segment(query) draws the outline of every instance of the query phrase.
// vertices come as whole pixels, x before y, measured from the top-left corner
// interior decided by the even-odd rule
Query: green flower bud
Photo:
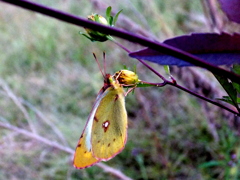
[[[118,18],[118,17],[122,10],[117,13],[114,17],[112,16],[111,15],[111,6],[109,6],[106,10],[106,18],[105,18],[102,16],[97,14],[93,14],[88,16],[88,20],[100,23],[104,25],[110,26],[114,26]],[[112,39],[114,38],[109,35],[102,33],[98,32],[98,31],[86,28],[85,29],[87,33],[88,34],[85,34],[81,32],[79,33],[81,34],[92,41],[98,41],[103,42],[107,40],[114,40]]]
[[[110,36],[99,32],[91,29],[85,28],[86,31],[90,37],[89,39],[91,39],[93,41],[98,41],[103,42],[109,39],[110,37]],[[97,22],[105,25],[109,25],[109,24],[106,19],[102,16],[97,14],[93,14],[93,15],[88,16],[88,20]]]

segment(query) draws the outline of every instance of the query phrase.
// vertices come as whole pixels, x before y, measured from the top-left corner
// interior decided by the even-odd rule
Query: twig
[[[23,129],[19,128],[8,123],[0,122],[0,127],[11,130],[12,131],[16,132],[20,134],[22,134],[29,137],[33,139],[35,139],[49,146],[56,148],[72,155],[73,155],[75,151],[71,148],[60,144],[57,142],[53,142],[55,141],[50,140],[38,135]],[[120,171],[111,167],[108,166],[102,163],[99,163],[95,165],[103,169],[103,171],[104,171],[111,174],[120,179],[125,180],[132,180],[132,179],[128,177]],[[1,119],[3,120],[4,119],[0,117],[0,119]],[[5,118],[4,121],[6,121]]]
[[[139,61],[154,73],[158,76],[165,82],[166,80],[163,76],[150,66],[145,62],[143,60],[139,59],[136,59]],[[129,50],[121,44],[116,41],[111,41],[113,42],[127,52],[130,53],[130,50]]]
[[[189,93],[190,94],[191,94],[201,99],[213,104],[222,108],[238,116],[240,116],[240,113],[236,111],[234,111],[234,110],[227,107],[215,101],[205,97],[201,95],[191,91],[191,90],[185,88],[177,84],[173,84],[172,82],[168,82],[170,83],[166,83],[168,84],[178,88],[184,91]]]
[[[36,3],[34,3],[22,0],[21,1],[9,0],[0,0],[1,1],[12,4],[34,11],[47,15],[66,22],[85,27],[91,29],[96,29],[100,32],[105,32],[103,33],[116,36],[127,40],[133,42],[143,45],[160,52],[179,58],[191,63],[197,66],[203,67],[207,69],[213,73],[220,75],[224,75],[231,80],[240,84],[240,76],[236,74],[205,62],[205,61],[188,53],[176,48],[170,46],[166,44],[161,43],[149,40],[149,39],[130,33],[112,27],[99,24],[76,16],[49,8]],[[235,114],[239,115],[240,113],[230,110]],[[212,101],[216,105],[220,103]],[[221,104],[220,107],[225,108]],[[197,96],[201,97],[200,95]]]
[[[36,129],[33,124],[29,115],[27,111],[21,103],[16,96],[9,87],[4,81],[5,80],[0,79],[0,86],[2,86],[3,90],[6,92],[10,99],[12,99],[12,100],[21,111],[28,122],[29,125],[31,130],[35,133],[36,133]]]
[[[218,67],[210,64],[203,60],[191,54],[163,43],[156,42],[144,37],[139,36],[129,32],[123,31],[114,27],[107,26],[85,19],[63,12],[54,9],[35,3],[23,0],[19,1],[13,0],[0,0],[0,1],[15,5],[32,11],[38,12],[63,21],[80,26],[87,28],[96,30],[103,33],[119,37],[126,40],[143,45],[152,49],[160,52],[166,54],[182,59],[185,61],[204,68],[207,69],[213,73],[220,75],[223,75],[231,80],[240,84],[240,76],[236,74]]]
[[[33,139],[35,139],[49,146],[54,147],[70,154],[74,154],[74,150],[68,147],[61,145],[57,142],[55,142],[51,140],[49,140],[41,136],[26,130],[19,128],[8,123],[6,123],[0,122],[0,127],[2,127],[13,131],[24,135],[29,137]],[[1,119],[3,119],[2,117]]]
[[[133,180],[127,176],[120,171],[106,165],[102,163],[99,163],[95,165],[103,169],[105,172],[110,173],[123,180]]]
[[[204,96],[212,99],[218,97],[222,97],[225,93],[221,87],[220,89],[218,85],[217,87],[217,81],[215,82],[214,83],[212,78],[209,78],[208,74],[202,72],[201,69],[191,67],[187,67],[183,68],[172,67],[171,69],[171,73],[174,73],[177,77],[178,75],[178,80],[182,81],[184,83],[184,87]],[[215,123],[216,125],[216,122],[220,114],[224,119],[226,119],[230,127],[235,129],[239,131],[239,126],[235,123],[233,122],[235,118],[233,117],[236,115],[231,112],[223,110],[218,106],[211,106],[211,111],[209,111],[210,105],[207,101],[201,101],[200,103],[203,111],[207,112],[208,113],[204,115],[207,119],[206,123]],[[231,109],[236,110],[233,106],[227,103],[224,103],[225,106]],[[215,136],[213,130],[215,130],[210,128],[208,129],[212,131],[211,133]],[[209,128],[213,125],[208,125]]]
[[[220,16],[218,6],[217,8],[217,4],[216,0],[204,0],[203,2],[202,0],[203,8],[208,10],[204,10],[208,12],[211,23],[211,28],[216,31],[218,32],[222,32],[223,24],[223,23]]]
[[[10,88],[6,83],[4,80],[0,79],[0,85],[3,84],[5,88],[2,88],[5,90],[1,93],[3,93],[9,96],[9,92],[13,98],[14,96],[14,100],[23,107],[22,104],[26,105],[27,106],[33,111],[37,114],[38,117],[43,120],[43,122],[47,124],[48,126],[52,128],[53,132],[55,132],[55,133],[65,146],[66,144],[67,146],[67,142],[62,134],[59,130],[50,120],[45,117],[43,113],[36,108],[31,104],[22,98],[18,97],[14,94]],[[30,129],[36,129],[32,123],[32,128]],[[30,123],[31,121],[31,119],[29,119]],[[24,107],[25,111],[27,110]],[[16,106],[20,108],[18,105]],[[35,130],[34,132],[37,134]],[[28,114],[27,115],[28,117]]]
[[[143,82],[147,84],[155,85],[156,87],[160,87],[164,86],[168,84],[175,87],[180,89],[186,92],[206,101],[222,108],[238,116],[240,116],[240,113],[221,104],[208,98],[194,92],[177,84],[175,81],[169,81],[165,78],[159,73],[154,69],[146,63],[140,59],[136,59],[139,61],[154,73],[161,78],[164,82],[162,83],[149,83],[142,81]],[[130,51],[125,47],[119,43],[115,41],[113,41],[113,42],[124,50],[129,53]]]
[[[27,106],[36,113],[38,117],[44,121],[44,123],[45,123],[52,128],[52,129],[56,134],[60,140],[61,140],[64,145],[67,145],[68,144],[66,140],[60,130],[53,124],[51,120],[47,119],[41,111],[36,108],[30,103],[22,98],[18,98],[20,102]]]

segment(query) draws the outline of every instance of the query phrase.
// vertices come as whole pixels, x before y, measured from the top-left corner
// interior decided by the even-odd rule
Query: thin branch
[[[28,113],[24,106],[23,106],[16,96],[12,91],[8,85],[6,84],[4,80],[0,79],[0,86],[2,86],[3,90],[7,93],[8,97],[12,100],[21,111],[26,119],[29,125],[31,130],[35,133],[36,133],[36,128],[34,126]]]
[[[186,92],[201,99],[206,101],[217,106],[230,112],[238,116],[240,116],[240,113],[221,104],[215,101],[203,96],[192,91],[182,86],[178,85],[175,81],[173,82],[167,80],[162,83],[150,83],[145,81],[141,81],[145,84],[149,84],[157,87],[162,87],[168,84],[169,85],[173,86]]]
[[[120,171],[113,168],[102,163],[99,163],[95,165],[101,168],[106,172],[114,175],[119,178],[123,180],[132,180],[132,179],[124,174]]]
[[[240,113],[221,104],[215,101],[203,96],[192,91],[184,87],[179,85],[175,82],[172,82],[167,80],[162,83],[152,83],[144,81],[140,81],[144,84],[147,84],[158,87],[162,87],[168,84],[169,85],[173,86],[186,92],[201,99],[206,101],[217,106],[230,112],[238,116],[240,116]]]
[[[191,94],[199,98],[215,105],[228,111],[238,116],[240,116],[240,113],[221,104],[215,101],[201,95],[191,91],[191,90],[185,88],[177,84],[175,84],[171,82],[167,82],[167,84],[171,85]]]
[[[61,150],[70,154],[74,154],[74,150],[70,148],[59,144],[59,142],[56,142],[45,138],[41,136],[26,130],[19,128],[8,123],[0,122],[0,127],[2,127],[18,133],[21,134],[22,134],[29,137],[33,139],[35,139],[47,145],[58,149]],[[1,119],[3,119],[2,117]]]
[[[60,144],[57,142],[50,140],[38,135],[23,129],[19,128],[8,123],[5,123],[0,121],[0,127],[13,131],[31,138],[39,141],[47,145],[63,151],[69,154],[73,155],[75,151],[71,148]],[[108,166],[102,163],[98,163],[95,165],[103,169],[103,171],[111,174],[120,179],[125,180],[133,180],[127,176],[120,171],[111,167]],[[4,119],[0,117],[1,120],[8,121]]]
[[[85,27],[91,29],[96,29],[101,32],[119,37],[148,47],[163,53],[182,59],[193,64],[197,66],[203,67],[216,74],[220,75],[224,75],[233,81],[240,84],[240,76],[236,74],[217,67],[207,63],[203,60],[183,51],[165,44],[149,40],[149,39],[130,33],[111,27],[102,25],[76,16],[49,8],[38,4],[22,0],[23,1],[7,0],[0,0],[12,4],[34,11],[47,15],[66,22]],[[220,104],[209,99],[202,96],[196,94],[196,96],[204,100],[208,99],[208,101],[225,109],[226,107]],[[154,70],[155,69],[149,68],[153,72],[163,79],[165,79],[159,73]],[[182,90],[191,92],[194,96],[195,93],[181,87]],[[227,109],[234,113],[239,115],[240,114],[228,108]],[[140,60],[144,65],[149,67],[144,61]],[[174,86],[175,83],[168,83]]]
[[[173,81],[169,81],[165,78],[159,73],[154,69],[146,63],[140,59],[136,59],[139,61],[144,65],[158,76],[165,82],[161,83],[151,83],[143,81],[142,81],[143,83],[153,85],[157,87],[161,87],[166,85],[168,84],[175,87],[180,89],[201,99],[213,104],[226,110],[238,116],[240,116],[240,113],[221,104],[208,98],[194,92],[177,84],[175,80],[172,78]],[[113,42],[124,50],[129,53],[130,51],[125,47],[119,43],[114,41]]]
[[[211,25],[210,25],[212,29],[213,30],[218,32],[222,32],[223,26],[223,20],[222,20],[219,12],[219,8],[218,8],[216,0],[204,0],[203,2],[202,0],[203,7],[208,14],[211,22],[210,21]]]
[[[207,69],[213,73],[220,75],[223,75],[231,80],[240,84],[240,76],[236,74],[218,67],[210,64],[203,60],[191,54],[166,44],[150,40],[147,38],[139,36],[135,34],[120,30],[114,27],[106,26],[92,21],[88,21],[87,19],[80,18],[71,14],[60,11],[35,3],[23,0],[0,0],[0,1],[15,5],[32,11],[38,12],[45,15],[55,18],[59,20],[87,28],[96,30],[103,33],[119,37],[126,40],[143,45],[152,49],[160,52],[166,54],[182,59],[193,64]]]
[[[164,81],[166,81],[166,79],[159,73],[144,61],[140,59],[137,59],[137,60],[147,67],[149,69],[158,76]],[[132,51],[129,50],[121,44],[116,41],[111,41],[113,42],[127,52],[129,53]]]
[[[27,106],[33,111],[34,111],[39,118],[50,127],[51,127],[51,128],[55,133],[64,145],[67,145],[68,144],[66,140],[61,132],[55,125],[56,124],[53,124],[51,120],[47,119],[47,117],[45,117],[43,113],[32,105],[32,104],[22,98],[18,98],[21,103]]]
[[[55,132],[55,133],[65,146],[66,144],[67,146],[67,142],[63,135],[60,131],[50,120],[45,117],[43,113],[33,106],[33,105],[22,98],[16,96],[11,89],[6,83],[3,79],[0,79],[0,84],[3,88],[4,92],[1,93],[3,93],[11,98],[15,103],[20,110],[22,110],[23,113],[26,119],[27,119],[31,129],[34,130],[33,132],[37,134],[35,129],[36,129],[32,123],[31,119],[28,114],[26,109],[24,108],[23,104],[27,106],[33,111],[34,111],[39,118],[50,127],[52,128],[53,132]]]

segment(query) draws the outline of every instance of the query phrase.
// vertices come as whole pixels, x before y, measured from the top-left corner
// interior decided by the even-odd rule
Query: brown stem
[[[140,62],[153,72],[158,76],[165,82],[161,83],[152,83],[144,81],[140,81],[144,83],[144,84],[148,84],[153,85],[157,87],[161,87],[166,85],[167,84],[168,84],[175,87],[180,89],[201,99],[213,104],[226,110],[238,116],[240,116],[240,113],[229,108],[219,103],[201,95],[194,92],[177,84],[174,78],[172,77],[171,76],[172,81],[173,82],[169,81],[160,74],[154,69],[146,63],[140,59],[138,59]],[[131,51],[119,43],[115,41],[113,41],[114,43],[123,49],[127,52],[129,53]]]
[[[104,25],[85,19],[63,12],[54,9],[35,3],[24,0],[0,0],[0,1],[16,5],[32,11],[38,12],[66,22],[91,29],[93,29],[103,33],[115,36],[132,42],[137,43],[150,48],[159,52],[169,55],[182,59],[187,62],[189,62],[197,66],[202,67],[210,71],[215,74],[222,75],[232,80],[232,81],[240,84],[240,76],[234,73],[210,64],[203,60],[191,54],[176,48],[163,43],[157,42],[141,36],[121,30],[117,28]]]

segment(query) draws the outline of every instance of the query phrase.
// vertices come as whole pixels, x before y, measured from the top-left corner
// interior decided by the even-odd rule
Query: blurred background
[[[126,66],[132,70],[136,67],[140,79],[151,82],[162,82],[159,78],[136,60],[128,57],[126,52],[110,42],[92,42],[79,34],[85,29],[61,21],[0,2],[0,170],[0,179],[18,180],[47,179],[66,179],[70,180],[81,179],[119,179],[112,173],[106,173],[104,168],[96,166],[82,170],[75,169],[72,165],[73,157],[71,153],[75,148],[98,92],[103,84],[102,76],[92,54],[94,52],[102,64],[102,52],[106,51],[106,70],[112,74]],[[141,180],[154,179],[239,179],[239,140],[238,125],[233,115],[173,87],[166,86],[161,88],[152,87],[136,89],[134,94],[129,94],[126,98],[126,107],[129,119],[128,140],[125,149],[117,156],[104,164],[119,170],[129,178]],[[228,22],[215,0],[167,0],[153,0],[149,1],[125,0],[113,2],[109,0],[91,0],[87,1],[71,0],[35,0],[35,2],[79,16],[84,17],[93,13],[105,15],[105,11],[108,6],[112,6],[113,14],[123,9],[116,26],[154,40],[162,41],[172,37],[195,32],[218,32],[222,30],[234,31],[235,26]],[[210,98],[218,98],[225,94],[211,74],[201,68],[182,68],[172,67],[172,73],[178,83],[192,90]],[[116,38],[119,42],[133,51],[144,48],[135,44]],[[163,67],[148,63],[166,77]]]

